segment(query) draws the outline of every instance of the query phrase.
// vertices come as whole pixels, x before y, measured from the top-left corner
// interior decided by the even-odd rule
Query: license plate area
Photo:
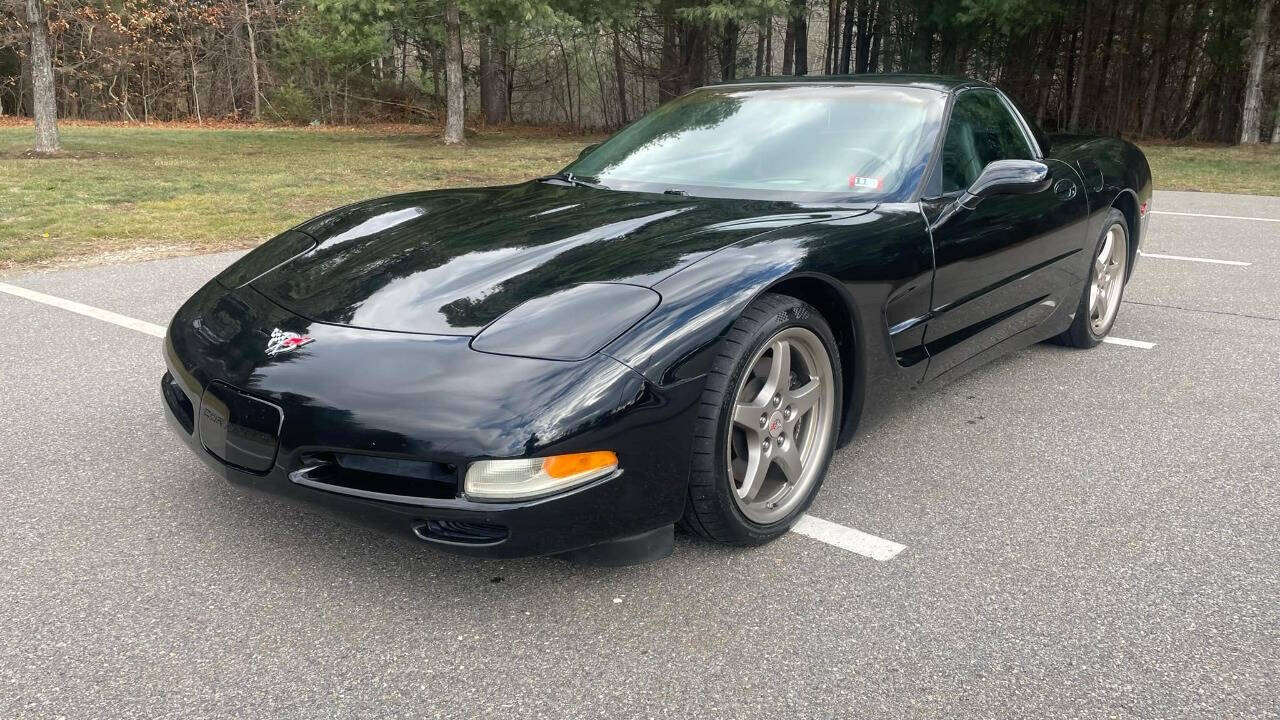
[[[257,473],[265,473],[272,468],[278,448],[278,439],[283,416],[279,407],[251,396],[216,380],[207,386],[202,397],[198,421],[199,437],[206,450],[227,464]]]

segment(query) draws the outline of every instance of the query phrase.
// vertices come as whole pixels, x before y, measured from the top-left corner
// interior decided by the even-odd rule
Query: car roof
[[[712,84],[708,87],[719,87],[739,85],[774,85],[791,86],[839,84],[901,86],[924,88],[946,93],[968,86],[991,87],[987,82],[959,76],[933,75],[902,73],[865,73],[859,74],[789,76],[765,76],[739,79]]]

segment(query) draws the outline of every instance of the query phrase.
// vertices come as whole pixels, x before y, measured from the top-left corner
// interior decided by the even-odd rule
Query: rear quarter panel
[[[1150,208],[1153,186],[1150,167],[1141,149],[1129,142],[1116,137],[1064,136],[1051,136],[1048,156],[1072,164],[1081,173],[1090,210],[1089,237],[1097,238],[1110,208],[1120,206],[1121,195],[1130,195],[1135,209]],[[1145,236],[1148,215],[1137,212],[1133,218],[1131,255],[1135,255]]]

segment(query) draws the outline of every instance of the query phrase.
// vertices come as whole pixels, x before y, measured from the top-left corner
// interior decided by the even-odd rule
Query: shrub
[[[298,125],[307,124],[316,119],[318,114],[312,99],[306,92],[290,84],[285,86],[270,90],[267,94],[267,115],[279,122]]]

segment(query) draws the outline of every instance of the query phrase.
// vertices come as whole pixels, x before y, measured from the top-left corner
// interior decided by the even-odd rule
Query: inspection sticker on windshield
[[[883,183],[882,178],[876,177],[850,175],[849,178],[849,187],[854,189],[877,190],[882,189]]]

